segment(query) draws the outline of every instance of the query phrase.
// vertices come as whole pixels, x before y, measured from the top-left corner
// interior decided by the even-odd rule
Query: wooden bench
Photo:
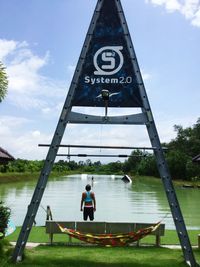
[[[153,224],[147,223],[141,223],[119,222],[100,222],[80,221],[82,222],[76,221],[58,221],[56,222],[51,220],[47,220],[46,223],[46,233],[49,234],[49,240],[52,245],[53,241],[53,235],[56,234],[62,234],[57,224],[57,223],[61,225],[63,227],[79,231],[85,233],[100,234],[104,234],[125,233],[139,230],[139,229],[148,227],[152,225]],[[150,234],[150,235],[154,235],[156,237],[155,242],[155,246],[160,246],[160,240],[161,236],[164,236],[165,228],[165,224],[161,224],[155,231]],[[69,242],[72,243],[72,239],[69,235]],[[139,245],[139,240],[137,243],[138,247]]]

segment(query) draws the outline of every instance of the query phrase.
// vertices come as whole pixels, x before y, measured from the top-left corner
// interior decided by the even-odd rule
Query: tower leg
[[[71,109],[67,108],[67,104],[65,103],[64,107],[61,114],[60,119],[57,125],[56,131],[55,132],[43,167],[30,203],[28,206],[28,208],[17,242],[13,253],[12,260],[14,262],[20,261],[22,260],[23,252],[31,230],[34,221],[45,189],[47,182],[55,160],[56,155],[66,127],[67,116]]]
[[[169,204],[174,222],[176,229],[180,242],[186,263],[191,267],[195,267],[199,266],[196,262],[192,249],[191,245],[187,231],[178,200],[176,194],[172,181],[172,179],[170,173],[160,142],[156,127],[153,118],[153,117],[149,110],[148,112],[146,112],[149,122],[147,125],[147,129],[151,143],[153,147],[156,147],[156,150],[154,150],[154,153],[159,171]]]

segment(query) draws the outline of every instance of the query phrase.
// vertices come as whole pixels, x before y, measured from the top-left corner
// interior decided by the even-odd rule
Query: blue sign
[[[128,47],[127,41],[119,15],[115,0],[104,1],[97,20],[91,40],[88,47],[82,70],[79,77],[78,84],[75,90],[75,94],[72,101],[72,106],[92,106],[103,107],[105,104],[102,98],[101,90],[108,90],[110,95],[108,105],[110,107],[141,107],[143,106],[138,84],[133,66],[133,64]]]

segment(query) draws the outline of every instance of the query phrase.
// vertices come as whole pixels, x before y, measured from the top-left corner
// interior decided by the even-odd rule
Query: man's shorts
[[[89,218],[92,222],[94,219],[94,208],[92,207],[84,207],[83,215],[83,219],[86,221],[88,217],[89,217]]]

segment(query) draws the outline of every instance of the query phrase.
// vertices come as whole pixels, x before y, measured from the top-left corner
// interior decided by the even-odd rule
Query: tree
[[[0,101],[1,103],[3,99],[4,99],[7,92],[8,84],[8,80],[6,72],[5,73],[5,68],[1,62],[0,63]]]
[[[173,140],[170,142],[168,146],[169,150],[178,150],[186,154],[187,156],[192,157],[193,157],[200,153],[200,118],[196,121],[198,122],[191,127],[188,127],[184,129],[183,127],[179,125],[175,125],[174,128],[174,129],[177,133],[177,137]]]
[[[143,175],[159,177],[159,174],[157,166],[156,161],[154,154],[148,153],[146,153],[146,156],[142,158],[140,162],[137,167],[137,171],[139,175]]]
[[[129,159],[125,161],[123,165],[123,171],[126,172],[137,172],[137,169],[139,165],[142,160],[143,155],[144,157],[144,152],[141,151],[137,149],[138,150],[133,150],[131,154],[131,157],[127,158]]]
[[[87,159],[86,162],[86,166],[92,166],[92,161],[89,159]]]
[[[97,161],[92,164],[95,166],[100,167],[102,165],[101,162],[102,161]]]
[[[200,153],[200,119],[198,119],[196,123],[192,127],[188,127],[184,129],[183,127],[179,125],[175,125],[174,128],[177,133],[177,137],[170,142],[167,146],[168,150],[166,157],[173,177],[177,179],[181,179],[190,180],[194,178],[195,177],[199,177],[199,169],[196,165],[192,163],[192,158],[196,156],[196,155]]]
[[[106,170],[110,173],[114,174],[118,172],[122,171],[122,165],[124,164],[119,161],[115,161],[117,162],[111,162],[107,164],[107,166],[108,170]]]
[[[187,174],[186,176],[187,170],[187,163],[190,158],[190,157],[187,156],[187,154],[180,150],[171,150],[167,153],[166,157],[169,167],[171,174],[173,179],[180,179],[187,180]]]
[[[70,161],[67,163],[67,167],[68,166],[70,170],[74,170],[78,169],[78,164],[73,160],[74,161]]]

